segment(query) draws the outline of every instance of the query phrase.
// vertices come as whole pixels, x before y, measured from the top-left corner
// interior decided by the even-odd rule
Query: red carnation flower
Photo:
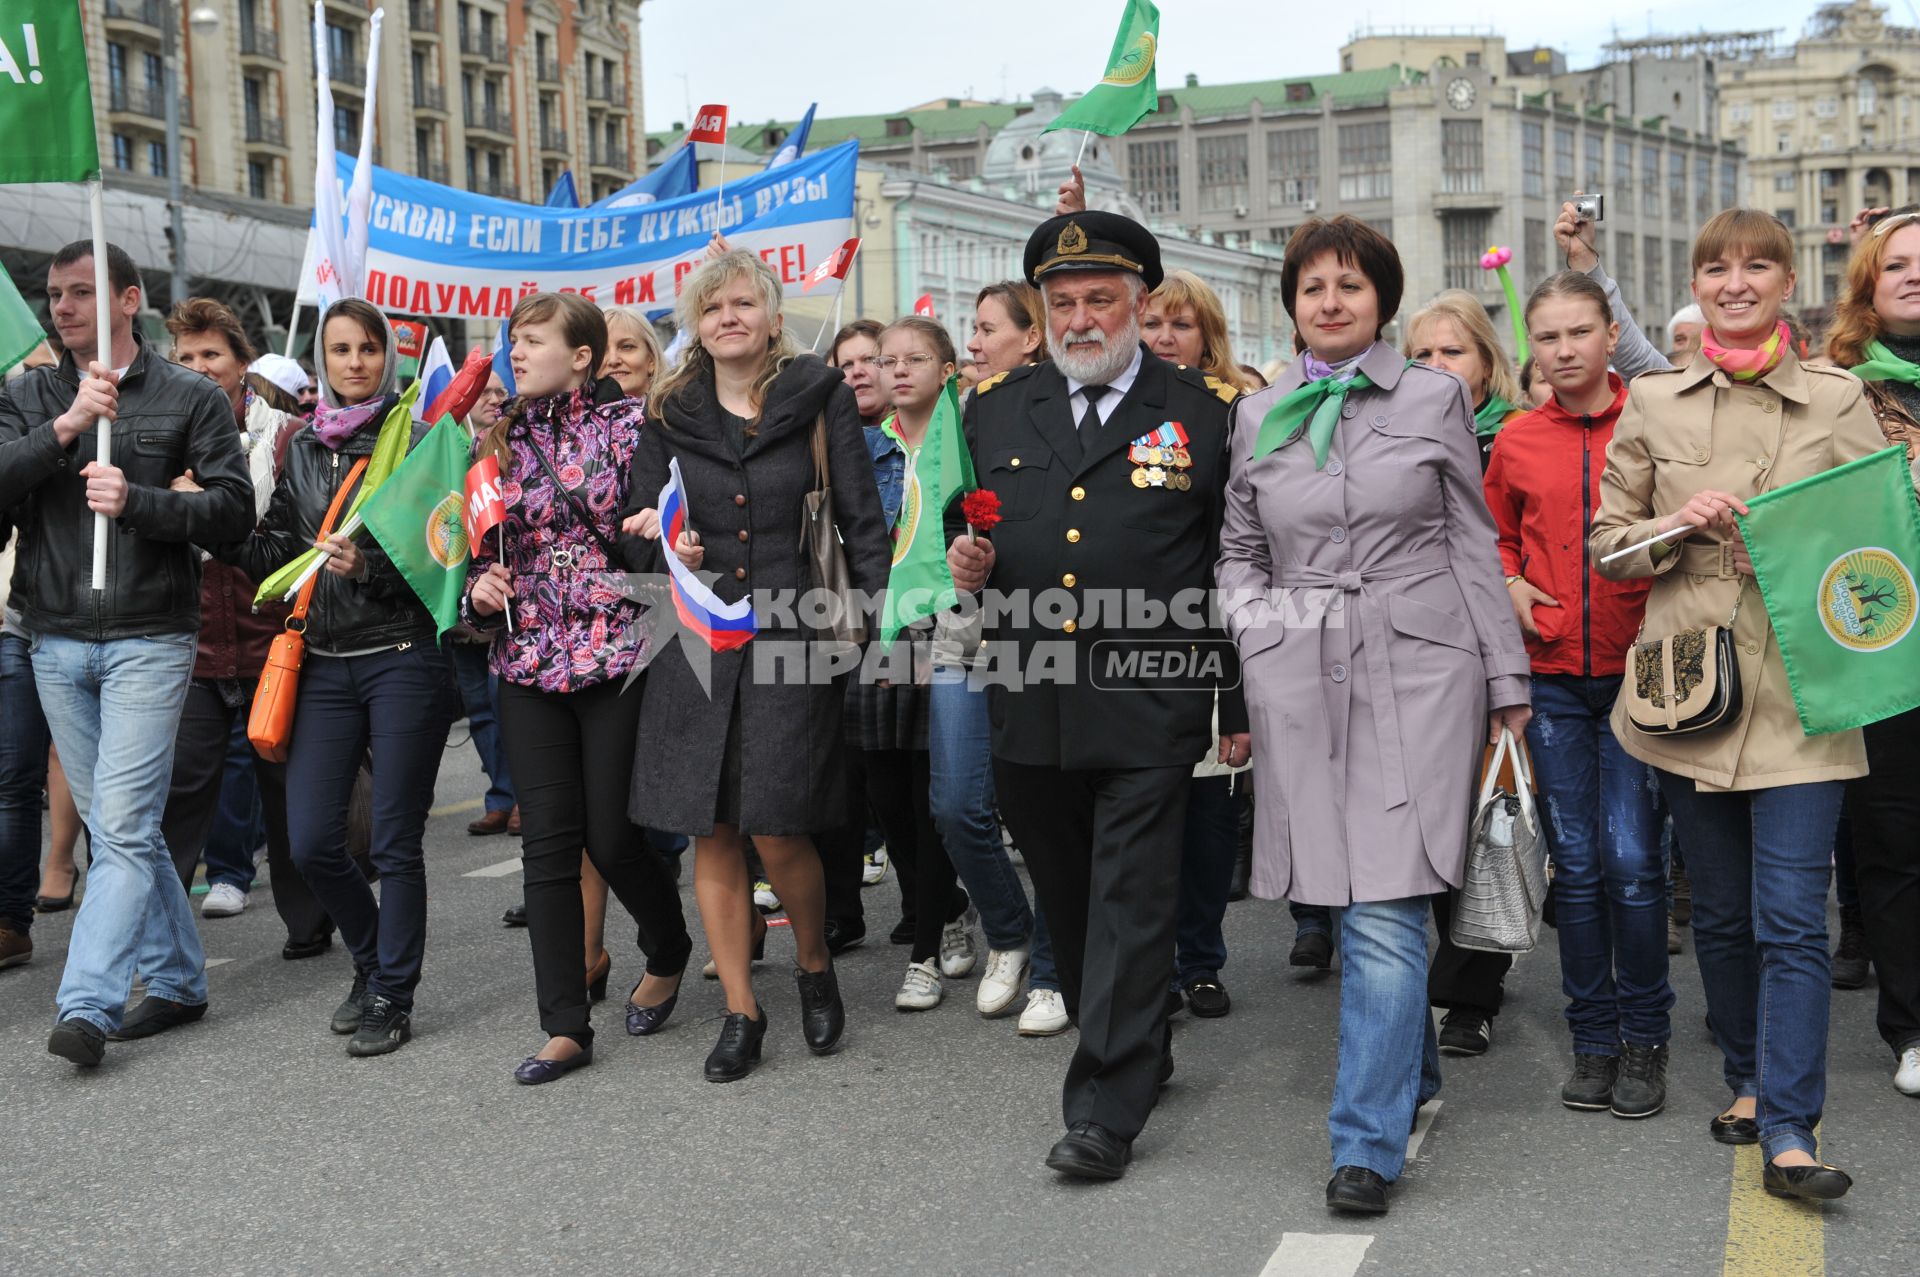
[[[990,531],[1001,519],[999,512],[1000,500],[996,492],[986,489],[977,489],[964,495],[962,505],[964,518],[972,534],[976,535]]]

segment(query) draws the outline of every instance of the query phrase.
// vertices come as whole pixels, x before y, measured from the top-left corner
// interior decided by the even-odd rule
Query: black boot
[[[743,1013],[729,1013],[725,1018],[720,1036],[704,1065],[704,1073],[707,1081],[721,1083],[738,1080],[748,1075],[759,1062],[768,1019],[763,1006],[758,1019],[751,1019]]]
[[[827,1054],[834,1049],[844,1030],[844,1009],[834,969],[830,963],[826,971],[815,973],[796,968],[796,979],[800,998],[803,1034],[809,1050],[818,1055]]]
[[[1851,990],[1860,989],[1866,984],[1869,970],[1869,960],[1864,937],[1862,914],[1858,906],[1840,908],[1841,934],[1831,961],[1831,984],[1835,989]]]

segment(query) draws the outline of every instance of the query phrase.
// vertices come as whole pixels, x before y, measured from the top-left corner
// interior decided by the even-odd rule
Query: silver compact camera
[[[1577,218],[1596,224],[1604,221],[1604,196],[1600,194],[1578,195],[1571,201]]]

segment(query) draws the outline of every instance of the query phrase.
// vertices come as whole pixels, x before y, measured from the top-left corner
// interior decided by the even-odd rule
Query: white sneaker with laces
[[[965,913],[958,919],[945,925],[940,943],[939,966],[943,974],[950,978],[961,978],[971,973],[976,968],[977,954],[972,934],[972,925],[978,919],[975,911],[970,904]]]
[[[888,867],[888,855],[884,845],[863,858],[862,882],[863,886],[875,886],[885,879]]]
[[[1920,1045],[1907,1048],[1901,1055],[1899,1065],[1894,1077],[1894,1087],[1907,1096],[1920,1096]]]
[[[247,894],[230,883],[218,883],[211,886],[203,901],[202,916],[208,918],[216,918],[236,916],[242,913],[247,905]]]
[[[935,962],[910,963],[903,983],[895,998],[896,1009],[903,1011],[913,1011],[931,1009],[939,1005],[944,998],[940,972]]]
[[[779,912],[782,906],[770,883],[764,880],[759,880],[754,883],[754,904],[763,913]]]
[[[1029,950],[1025,947],[1011,950],[997,950],[990,947],[985,970],[976,995],[976,1008],[983,1017],[994,1017],[1006,1011],[1020,993],[1029,966]]]
[[[1064,1032],[1070,1025],[1061,994],[1053,989],[1035,988],[1029,992],[1026,1006],[1018,1022],[1017,1031],[1020,1036],[1052,1036]]]

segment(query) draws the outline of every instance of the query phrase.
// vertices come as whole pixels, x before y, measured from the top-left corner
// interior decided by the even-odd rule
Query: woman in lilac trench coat
[[[1273,387],[1237,402],[1219,578],[1240,655],[1252,724],[1257,812],[1252,893],[1341,909],[1342,991],[1339,1060],[1329,1124],[1335,1173],[1327,1192],[1332,1209],[1383,1213],[1418,1106],[1439,1090],[1438,1062],[1426,995],[1426,920],[1431,896],[1460,883],[1480,746],[1504,724],[1519,734],[1529,714],[1528,660],[1502,580],[1493,523],[1482,498],[1471,402],[1458,377],[1405,360],[1377,337],[1399,304],[1403,276],[1393,245],[1364,224],[1345,216],[1307,223],[1292,237],[1282,269],[1283,299],[1307,348]]]

